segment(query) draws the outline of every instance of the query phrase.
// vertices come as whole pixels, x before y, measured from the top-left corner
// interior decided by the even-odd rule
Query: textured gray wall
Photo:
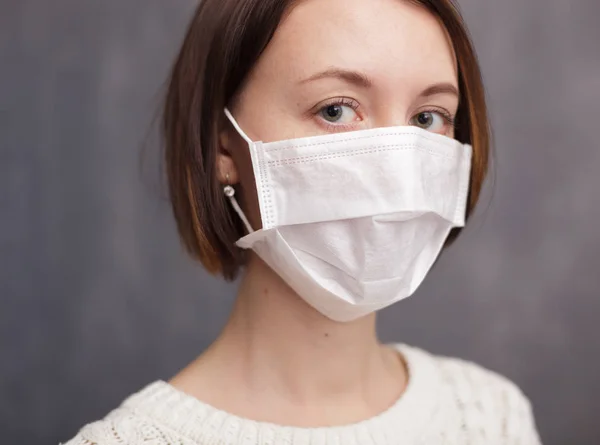
[[[125,396],[155,378],[168,378],[213,340],[226,317],[235,288],[208,276],[181,253],[169,209],[157,178],[155,135],[145,138],[159,103],[163,82],[196,1],[188,0],[0,0],[0,297],[0,434],[2,444],[48,445],[71,437],[82,424],[102,416]],[[532,398],[545,444],[600,444],[600,344],[597,318],[600,314],[600,151],[597,136],[600,126],[600,2],[596,0],[462,0],[463,9],[475,39],[487,83],[496,135],[498,160],[495,193],[487,212],[475,219],[461,241],[446,254],[416,296],[381,314],[382,338],[413,343],[438,352],[475,360],[516,380]],[[143,171],[138,168],[140,145],[149,140]]]

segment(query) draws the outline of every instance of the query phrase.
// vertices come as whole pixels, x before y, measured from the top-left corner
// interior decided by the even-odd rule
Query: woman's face
[[[252,140],[267,142],[300,137],[389,126],[413,125],[450,137],[454,136],[453,120],[458,108],[458,84],[455,57],[448,36],[440,22],[423,8],[402,0],[303,0],[294,7],[280,25],[273,38],[248,78],[232,111],[242,128]],[[247,146],[240,138],[228,134],[223,140],[226,151],[232,154],[236,179],[241,182],[251,222],[255,228],[260,227],[254,183]]]

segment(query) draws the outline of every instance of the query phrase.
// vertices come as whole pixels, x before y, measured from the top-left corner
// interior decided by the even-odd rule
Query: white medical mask
[[[414,293],[437,258],[452,228],[464,226],[471,164],[472,148],[455,140],[413,126],[389,127],[286,140],[270,143],[254,142],[244,133],[228,110],[224,113],[249,145],[263,228],[254,232],[234,198],[234,189],[228,186],[224,190],[250,233],[235,243],[241,248],[253,250],[267,264],[304,300],[327,317],[337,321],[350,321],[390,305]]]

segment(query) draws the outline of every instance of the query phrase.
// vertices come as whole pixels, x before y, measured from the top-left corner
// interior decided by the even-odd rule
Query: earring
[[[228,172],[226,175],[226,180],[227,184],[224,188],[224,193],[227,197],[232,198],[233,198],[235,194],[235,189],[228,183],[230,182],[229,177],[230,176]]]
[[[224,193],[227,197],[231,198],[234,197],[235,193],[235,191],[233,187],[229,185],[228,185],[224,187]]]

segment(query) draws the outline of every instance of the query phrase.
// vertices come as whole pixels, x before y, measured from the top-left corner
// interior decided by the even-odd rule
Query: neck
[[[369,394],[377,380],[398,370],[400,362],[396,356],[391,359],[388,349],[381,346],[377,338],[375,324],[375,313],[352,322],[340,323],[327,318],[310,306],[296,294],[261,260],[253,255],[240,286],[238,297],[229,321],[214,347],[229,352],[240,360],[238,371],[246,386],[261,388],[266,385],[279,394],[285,394],[301,403],[356,393]]]
[[[338,425],[360,421],[380,413],[392,405],[404,390],[407,380],[407,372],[397,352],[380,344],[376,334],[374,314],[346,323],[335,322],[322,315],[306,303],[285,284],[269,267],[253,255],[242,281],[232,315],[218,339],[194,362],[171,380],[173,385],[222,410],[250,419],[297,426],[317,426]]]

